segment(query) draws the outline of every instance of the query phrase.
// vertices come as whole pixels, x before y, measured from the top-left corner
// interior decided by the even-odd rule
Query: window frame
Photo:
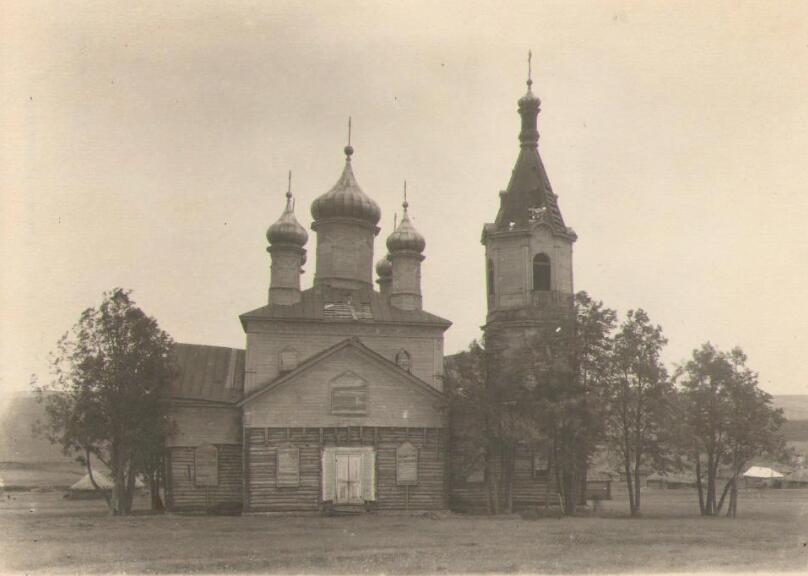
[[[549,256],[543,252],[539,252],[532,257],[532,268],[531,287],[533,292],[547,292],[552,290],[552,262]],[[542,281],[540,287],[538,281],[540,278]]]

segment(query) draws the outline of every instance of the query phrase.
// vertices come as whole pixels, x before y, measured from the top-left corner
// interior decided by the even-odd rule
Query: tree
[[[453,407],[453,425],[462,443],[474,447],[484,446],[486,455],[486,479],[489,497],[488,508],[491,513],[511,510],[516,448],[521,442],[548,450],[551,468],[565,514],[574,514],[585,478],[586,465],[602,432],[598,397],[599,381],[607,362],[608,336],[614,325],[615,313],[582,292],[576,295],[575,319],[560,319],[558,324],[549,324],[519,349],[509,350],[502,335],[489,329],[485,348],[474,342],[468,351],[456,356],[447,366],[447,387]]]
[[[581,490],[585,490],[587,467],[604,433],[603,390],[609,371],[609,360],[612,347],[611,334],[615,326],[616,312],[582,291],[575,294],[575,318],[573,331],[560,326],[544,337],[543,344],[536,341],[530,343],[533,353],[522,356],[530,363],[531,374],[540,384],[535,391],[538,398],[534,404],[543,434],[551,441],[553,466],[556,476],[556,484],[566,514],[574,514]]]
[[[63,451],[85,465],[93,485],[98,489],[93,473],[92,457],[104,463],[110,470],[114,486],[110,494],[104,493],[111,511],[114,515],[127,514],[131,509],[136,478],[140,473],[155,479],[169,426],[165,398],[173,373],[169,357],[172,341],[153,319],[136,306],[128,291],[118,288],[104,294],[100,307],[85,309],[74,327],[59,340],[56,352],[51,355],[52,380],[44,385],[34,384],[39,401],[45,404],[47,418],[40,429],[51,442],[61,445]]]
[[[626,319],[615,336],[609,376],[605,378],[606,438],[611,451],[617,456],[625,476],[631,516],[640,515],[641,499],[640,479],[641,469],[649,465],[662,470],[667,467],[674,452],[674,436],[672,432],[672,408],[674,401],[674,390],[661,359],[661,353],[667,342],[660,326],[652,324],[648,316],[642,309],[628,311]]]
[[[694,460],[700,513],[707,516],[720,514],[727,495],[730,497],[727,514],[734,517],[737,513],[738,490],[737,485],[740,473],[750,460],[761,455],[778,455],[783,452],[784,442],[779,430],[784,421],[782,410],[771,407],[771,396],[758,388],[758,375],[746,366],[747,356],[737,347],[728,352],[721,351],[708,342],[693,352],[692,358],[677,370],[676,377],[682,389],[685,428],[684,446]],[[722,465],[730,473],[719,498],[717,483]]]

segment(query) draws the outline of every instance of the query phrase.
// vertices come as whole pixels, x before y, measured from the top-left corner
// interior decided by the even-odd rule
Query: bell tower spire
[[[572,247],[577,237],[572,229],[566,226],[539,152],[538,116],[542,101],[532,92],[532,52],[528,52],[527,91],[518,101],[518,111],[521,123],[519,135],[519,153],[506,190],[500,193],[500,207],[494,223],[484,224],[482,242],[485,247],[488,296],[488,310],[486,333],[497,330],[516,346],[519,341],[569,323],[573,309],[573,293]]]

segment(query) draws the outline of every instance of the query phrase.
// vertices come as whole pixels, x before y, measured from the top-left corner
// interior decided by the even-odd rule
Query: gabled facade
[[[199,383],[202,372],[215,369],[229,350],[180,345],[177,350],[181,370],[186,374],[175,388],[172,412],[176,428],[168,447],[167,505],[175,509],[239,505],[246,511],[288,512],[318,511],[343,507],[354,509],[440,509],[448,506],[448,412],[443,391],[443,335],[451,322],[423,310],[419,274],[426,242],[411,223],[405,196],[403,220],[387,238],[388,252],[376,266],[380,291],[373,288],[373,245],[381,210],[360,188],[353,173],[351,145],[345,147],[345,167],[335,186],[312,203],[312,230],[317,234],[314,286],[301,290],[300,277],[306,258],[307,231],[296,220],[290,186],[283,215],[266,231],[271,259],[271,275],[267,304],[240,316],[246,336],[246,350],[230,351],[240,372],[231,394],[223,391],[228,368],[219,369],[218,387]]]

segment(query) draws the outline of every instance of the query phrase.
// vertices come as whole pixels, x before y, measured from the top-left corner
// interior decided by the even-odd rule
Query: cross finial
[[[405,214],[407,213],[407,209],[409,205],[407,201],[407,183],[405,179],[404,181],[404,188],[403,192],[404,200],[402,205]]]
[[[291,189],[292,174],[292,171],[290,170],[289,169],[288,176],[288,186],[286,194],[286,196],[289,200],[292,196]]]
[[[532,50],[529,50],[528,57],[528,78],[527,83],[529,89],[532,85]]]
[[[349,116],[348,121],[348,142],[344,149],[346,155],[346,159],[350,162],[350,158],[353,153],[354,149],[351,145],[351,139],[352,125],[351,116]]]
[[[394,231],[397,227],[397,212],[394,212],[394,224],[393,229]]]

